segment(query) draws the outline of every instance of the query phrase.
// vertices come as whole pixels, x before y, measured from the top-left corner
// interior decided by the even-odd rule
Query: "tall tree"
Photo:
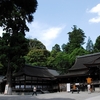
[[[91,39],[90,38],[89,36],[87,43],[86,48],[86,50],[91,53],[92,53],[94,49],[93,43]]]
[[[29,31],[29,29],[27,25],[26,26],[26,21],[30,23],[31,22],[33,21],[33,14],[36,10],[37,6],[37,1],[35,0],[25,0],[27,1],[23,0],[0,0],[0,26],[4,28],[2,29],[6,31],[6,32],[10,32],[10,34],[18,34],[18,32],[20,32],[24,34],[25,36],[25,31]]]
[[[28,39],[29,43],[29,51],[27,55],[25,57],[26,63],[30,64],[34,66],[46,66],[47,65],[46,62],[49,55],[50,57],[50,52],[47,50],[46,49],[45,45],[43,43],[36,39]]]
[[[60,48],[61,47],[57,44],[56,43],[54,47],[52,47],[52,50],[59,52],[61,51]]]
[[[68,48],[68,52],[72,52],[75,48],[79,48],[82,47],[83,43],[84,45],[84,40],[86,36],[85,35],[85,34],[82,29],[78,28],[78,30],[76,25],[73,25],[72,32],[68,32],[69,38],[69,43],[68,43],[66,48]]]
[[[29,23],[33,21],[33,14],[36,10],[37,6],[37,0],[0,0],[0,25],[3,29],[4,31],[5,29],[5,33],[3,33],[3,35],[0,39],[0,50],[1,48],[0,53],[1,57],[0,57],[2,60],[2,64],[3,62],[4,66],[7,66],[7,78],[8,90],[7,94],[11,94],[12,93],[11,90],[12,90],[11,87],[11,75],[12,75],[11,71],[12,67],[15,67],[19,65],[20,63],[21,65],[19,66],[22,66],[25,62],[23,58],[24,55],[26,54],[28,46],[27,43],[28,43],[26,39],[25,38],[25,32],[28,31],[29,31],[29,29],[26,23],[27,22]],[[5,59],[5,63],[4,64],[3,59]]]
[[[54,57],[55,58],[57,54],[57,53],[61,51],[60,48],[61,47],[57,44],[54,44],[56,45],[52,47],[51,53],[51,57]]]
[[[96,53],[97,52],[100,51],[100,36],[98,36],[94,45],[94,49]]]
[[[29,39],[29,48],[30,50],[35,49],[46,49],[45,45],[41,42],[35,38],[36,39]]]
[[[62,46],[62,51],[65,52],[66,52],[66,44],[62,44],[61,48]]]

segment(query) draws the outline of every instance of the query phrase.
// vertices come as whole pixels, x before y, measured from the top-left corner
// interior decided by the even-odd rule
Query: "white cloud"
[[[92,8],[89,12],[92,13],[96,13],[98,15],[95,17],[90,19],[89,22],[95,23],[99,23],[100,21],[100,4],[97,4],[96,6]]]
[[[54,40],[58,37],[60,33],[63,28],[64,27],[53,27],[49,28],[43,31],[41,35],[40,40],[41,40],[45,43],[46,47],[50,47],[48,46],[51,45]]]
[[[45,24],[41,24],[37,22],[33,22],[30,27],[30,32],[26,34],[26,36],[32,38],[32,39],[36,38],[44,44],[47,48],[48,49],[49,47],[49,50],[51,46],[54,41],[59,35],[61,32],[65,27],[64,25],[58,26],[49,26]]]
[[[48,50],[51,49],[52,46],[55,40],[56,38],[57,40],[57,36],[58,38],[61,32],[65,27],[65,25],[55,26],[49,26],[49,25],[37,22],[34,21],[32,24],[28,24],[30,31],[26,33],[26,37],[29,38],[33,39],[36,38],[44,44]],[[0,36],[2,36],[2,32],[3,32],[1,27],[0,30]]]
[[[89,11],[92,13],[98,13],[99,16],[100,14],[100,4],[98,4]]]
[[[88,21],[94,23],[99,23],[100,21],[100,17],[96,17],[91,19]]]

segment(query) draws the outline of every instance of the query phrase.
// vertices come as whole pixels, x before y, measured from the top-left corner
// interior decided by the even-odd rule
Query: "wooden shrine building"
[[[28,92],[32,91],[34,85],[35,86],[36,86],[38,91],[46,91],[53,92],[57,90],[58,88],[58,86],[56,82],[56,79],[53,74],[51,74],[49,70],[45,67],[34,67],[29,65],[25,65],[22,69],[21,67],[21,70],[14,75],[13,78],[12,83],[13,91],[20,91],[18,92],[23,91],[28,91]]]
[[[92,84],[96,85],[99,84],[100,86],[100,57],[98,57],[98,58],[92,61],[88,62],[84,64],[90,71],[91,72],[90,75],[92,79]]]
[[[78,83],[82,84],[87,85],[86,77],[87,79],[87,77],[91,77],[92,79],[92,84],[96,85],[99,84],[100,86],[100,51],[99,53],[89,54],[81,56],[77,56],[76,59],[76,60],[73,66],[69,69],[67,74],[65,75],[61,75],[57,76],[58,81],[61,83],[69,83],[73,84],[74,83]]]

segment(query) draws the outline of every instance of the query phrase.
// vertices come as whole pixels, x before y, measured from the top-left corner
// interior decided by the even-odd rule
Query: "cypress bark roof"
[[[85,64],[84,65],[88,67],[88,66],[91,67],[95,67],[96,65],[100,65],[100,57],[92,61]]]
[[[54,75],[51,74],[46,67],[35,67],[28,65],[26,65],[22,68],[20,68],[22,69],[13,76],[20,76],[26,74],[24,75],[36,77],[49,78],[54,78]]]
[[[95,61],[96,59],[100,58],[100,52],[98,53],[90,54],[82,56],[78,56],[76,59],[75,63],[69,70],[69,71],[72,70],[84,69],[88,69],[87,68],[84,64]]]
[[[88,69],[86,70],[72,70],[65,75],[63,75],[55,76],[58,78],[66,78],[79,76],[84,76],[89,74],[89,70]]]
[[[70,71],[68,74],[67,72],[67,76],[81,76],[88,75],[89,70],[87,69],[85,70],[80,70]]]
[[[86,68],[86,64],[90,65],[91,64],[96,64],[100,63],[100,52],[98,53],[90,54],[82,56],[78,56],[76,59],[75,63],[74,64],[69,70],[69,71],[66,75],[67,77],[80,76],[89,75],[87,74],[91,73],[88,68],[87,66]]]

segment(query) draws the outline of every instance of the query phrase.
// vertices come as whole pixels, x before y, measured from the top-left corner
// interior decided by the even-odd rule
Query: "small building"
[[[24,91],[31,92],[33,88],[33,86],[36,86],[38,91],[46,91],[53,92],[55,91],[55,87],[54,89],[55,85],[57,87],[56,90],[56,92],[58,88],[57,85],[55,76],[51,73],[50,72],[46,67],[34,67],[29,65],[25,65],[23,68],[22,67],[20,71],[13,75],[12,85],[13,89],[13,91],[19,92]]]

